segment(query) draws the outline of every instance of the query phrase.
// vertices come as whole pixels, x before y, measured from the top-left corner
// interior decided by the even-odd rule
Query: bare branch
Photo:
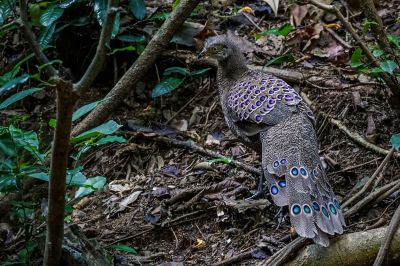
[[[100,36],[95,55],[85,73],[79,81],[74,85],[74,89],[80,94],[84,93],[91,85],[94,80],[99,73],[102,69],[104,64],[106,52],[106,46],[109,42],[112,35],[113,27],[117,11],[118,0],[109,0],[108,2],[107,15],[104,22]]]
[[[24,32],[25,37],[40,64],[44,65],[45,63],[46,65],[45,69],[48,75],[52,77],[57,76],[58,76],[58,71],[50,64],[48,64],[50,61],[40,48],[37,41],[35,34],[33,33],[28,20],[27,13],[27,4],[26,0],[20,0],[20,10],[21,26]]]

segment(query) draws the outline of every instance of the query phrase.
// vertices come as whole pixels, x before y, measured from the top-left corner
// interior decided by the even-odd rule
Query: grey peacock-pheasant
[[[315,130],[315,120],[312,112],[305,104],[299,94],[283,80],[263,72],[249,70],[246,65],[245,58],[237,44],[224,35],[207,38],[203,51],[199,55],[213,58],[218,61],[217,81],[221,104],[225,119],[230,129],[244,144],[260,153],[262,160],[262,175],[260,179],[259,191],[263,191],[263,183],[266,182],[273,200],[277,206],[288,206],[291,224],[300,236],[308,238],[313,238],[315,242],[323,246],[329,246],[329,240],[327,235],[342,234],[345,223],[339,203],[327,179],[318,154],[318,145]]]

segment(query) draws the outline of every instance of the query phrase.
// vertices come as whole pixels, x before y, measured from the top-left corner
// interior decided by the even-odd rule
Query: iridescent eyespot
[[[278,161],[274,161],[273,165],[275,169],[276,168],[279,166],[279,162]]]
[[[317,202],[313,202],[312,206],[314,210],[319,212],[320,210],[320,206]]]
[[[308,173],[306,169],[302,167],[300,169],[300,174],[305,178],[309,177],[308,176]]]
[[[290,170],[290,174],[294,177],[298,176],[299,172],[298,168],[294,167]]]
[[[274,195],[278,194],[279,190],[276,186],[271,186],[271,194]]]
[[[257,122],[260,122],[262,120],[262,116],[258,115],[255,117]]]
[[[334,199],[334,203],[337,209],[340,209],[340,205],[337,199]]]
[[[311,213],[311,209],[309,205],[305,204],[304,203],[303,208],[304,213],[309,214]]]
[[[291,209],[293,214],[293,215],[297,215],[300,214],[301,210],[301,209],[300,205],[296,204],[294,205],[293,205]]]
[[[282,188],[286,187],[286,181],[282,180],[278,182],[278,185]]]
[[[267,98],[265,96],[261,96],[260,99],[262,101],[263,101]]]
[[[329,212],[327,210],[323,205],[322,207],[321,210],[322,208],[322,213],[327,217],[329,218],[330,216]]]
[[[337,211],[335,207],[332,203],[329,203],[328,207],[329,205],[329,209],[331,212],[332,213],[335,215],[337,214]]]
[[[286,159],[281,159],[280,163],[282,164],[286,164]]]

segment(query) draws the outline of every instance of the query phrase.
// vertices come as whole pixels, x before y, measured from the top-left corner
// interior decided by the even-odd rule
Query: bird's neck
[[[244,73],[248,71],[248,68],[246,64],[245,58],[242,53],[239,51],[233,55],[229,57],[225,60],[218,63],[218,70],[220,77],[220,78],[225,79],[230,81],[234,81],[242,77]]]

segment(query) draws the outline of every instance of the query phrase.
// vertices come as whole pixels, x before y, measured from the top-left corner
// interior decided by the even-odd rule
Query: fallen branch
[[[342,205],[342,208],[344,208],[352,203],[356,200],[360,198],[366,191],[372,187],[373,183],[374,180],[380,175],[384,168],[387,163],[388,163],[394,152],[394,148],[392,148],[385,158],[378,167],[373,174],[359,191],[349,199],[345,201]]]
[[[213,266],[221,266],[232,265],[236,263],[239,263],[245,260],[251,259],[253,257],[252,254],[260,250],[260,248],[257,248],[250,250],[236,255],[222,261],[213,264]]]
[[[201,0],[182,0],[178,6],[170,15],[162,25],[135,62],[107,95],[104,101],[95,108],[85,119],[75,126],[72,132],[72,135],[76,135],[96,126],[107,119],[110,114],[115,110],[126,97],[126,96],[143,76],[144,76],[153,65],[161,52],[163,51],[168,44],[174,33],[183,23],[200,1]]]
[[[379,250],[378,254],[374,263],[373,266],[379,266],[383,264],[385,257],[388,261],[388,255],[389,249],[396,232],[399,228],[400,220],[400,204],[399,206],[396,210],[388,227],[386,234],[385,239],[383,244]],[[385,265],[389,263],[386,261]]]
[[[316,266],[322,265],[327,266],[334,266],[338,265],[342,266],[365,265],[372,265],[378,251],[384,240],[385,234],[387,227],[361,232],[357,232],[338,236],[332,239],[329,248],[321,247],[315,244],[307,246],[297,254],[296,258],[284,265],[291,266],[299,265]],[[399,261],[400,239],[400,231],[398,228],[387,255],[388,264],[393,263],[394,266]],[[272,266],[277,264],[268,264]]]
[[[356,143],[364,147],[369,150],[374,152],[378,154],[387,156],[391,151],[379,147],[365,140],[362,136],[355,132],[353,132],[338,120],[335,119],[329,115],[322,112],[318,112],[324,117],[327,118],[329,122],[333,125],[334,125]],[[307,94],[301,92],[301,95],[303,99],[312,110],[315,111],[315,107],[312,101],[308,98]],[[400,158],[400,153],[396,152],[392,155],[397,158]]]

